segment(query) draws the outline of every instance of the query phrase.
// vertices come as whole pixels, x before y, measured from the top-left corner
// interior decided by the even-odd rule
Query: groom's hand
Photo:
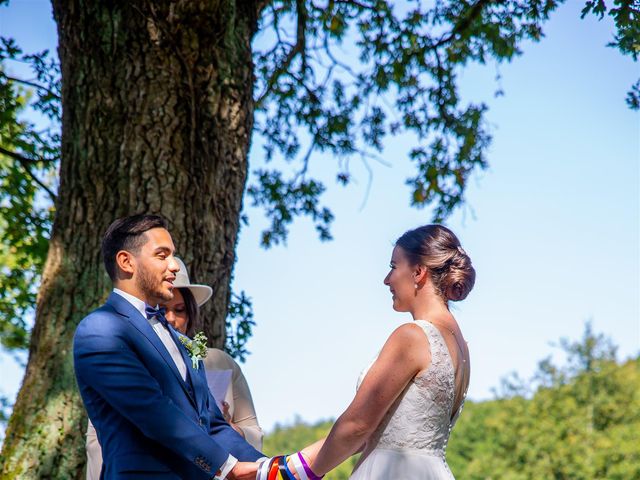
[[[227,480],[254,480],[256,479],[259,463],[255,462],[237,462],[235,466],[227,476]]]

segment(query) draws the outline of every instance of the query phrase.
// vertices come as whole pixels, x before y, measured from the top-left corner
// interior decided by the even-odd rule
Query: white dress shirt
[[[177,346],[170,333],[156,317],[147,320],[169,353],[175,364],[183,380],[186,381],[187,377],[187,367],[181,354],[179,351]],[[136,297],[114,287],[114,292],[120,295],[132,304],[141,314],[145,318],[147,318],[146,311],[146,303]]]
[[[179,351],[177,346],[170,333],[156,317],[147,320],[169,353],[175,364],[183,380],[186,381],[187,375],[187,367],[182,356]],[[147,318],[146,311],[146,303],[142,300],[115,287],[113,291],[129,302],[134,308],[140,312],[143,318]],[[231,471],[238,461],[233,455],[230,454],[224,464],[220,467],[219,474],[215,476],[215,480],[225,480],[227,475]]]

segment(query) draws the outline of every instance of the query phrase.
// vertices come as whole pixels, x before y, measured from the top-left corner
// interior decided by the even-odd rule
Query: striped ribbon
[[[289,456],[284,455],[276,456],[263,462],[257,472],[256,480],[297,480],[288,465],[288,460],[291,461],[300,480],[320,480],[323,478],[314,474],[307,463],[299,452]]]

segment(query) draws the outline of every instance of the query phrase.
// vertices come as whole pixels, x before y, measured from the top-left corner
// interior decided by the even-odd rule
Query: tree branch
[[[3,75],[4,77],[11,81],[19,83],[36,88],[37,89],[42,90],[46,92],[53,97],[59,100],[61,100],[60,96],[48,88],[44,86],[34,82],[17,78],[4,74]]]
[[[358,76],[353,69],[346,64],[340,61],[334,56],[329,43],[329,36],[325,33],[323,41],[323,47],[324,51],[332,62],[343,69],[348,73],[356,80]]]
[[[46,159],[41,157],[35,158],[29,158],[24,156],[20,154],[6,149],[0,146],[0,153],[4,154],[12,158],[21,162],[32,164],[41,163],[51,163],[53,160]]]
[[[19,162],[22,167],[28,174],[50,197],[55,204],[57,197],[53,191],[32,172],[30,168],[32,164],[33,165],[39,162],[49,162],[48,160],[42,159],[37,160],[28,158],[15,152],[10,151],[0,146],[0,153],[10,157]]]
[[[307,13],[305,4],[305,0],[296,0],[297,21],[296,44],[290,50],[281,65],[275,68],[272,75],[268,80],[264,91],[255,102],[256,109],[259,109],[265,99],[272,90],[280,77],[286,72],[297,55],[302,54],[304,55],[306,42],[306,33]]]
[[[451,116],[447,111],[445,107],[442,102],[444,101],[443,85],[445,81],[443,77],[443,73],[445,69],[443,68],[438,50],[434,48],[434,54],[437,64],[436,72],[437,80],[437,85],[438,97],[437,108],[441,117],[443,118],[445,128],[447,128],[451,125],[452,121]]]
[[[308,150],[303,159],[303,168],[295,175],[294,181],[298,181],[299,177],[304,180],[308,167],[310,158],[317,144],[316,138],[314,137]]]
[[[492,2],[492,0],[480,0],[472,6],[467,13],[454,27],[449,34],[441,39],[432,46],[437,48],[451,41],[454,37],[462,32],[469,27],[469,26],[481,13],[484,7]]]
[[[374,5],[367,5],[357,1],[353,0],[333,0],[333,3],[341,4],[345,4],[358,7],[359,8],[363,10],[365,10],[376,11]]]
[[[259,0],[255,2],[255,4],[256,18],[260,19],[261,16],[264,9],[270,4],[272,0]]]

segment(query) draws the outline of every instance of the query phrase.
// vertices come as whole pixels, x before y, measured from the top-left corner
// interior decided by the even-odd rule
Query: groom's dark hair
[[[113,222],[107,229],[103,238],[101,249],[105,268],[112,281],[117,280],[116,255],[118,251],[125,250],[134,254],[138,253],[140,248],[146,243],[145,232],[154,228],[162,228],[167,229],[168,225],[166,219],[158,215],[140,214],[118,219]]]

